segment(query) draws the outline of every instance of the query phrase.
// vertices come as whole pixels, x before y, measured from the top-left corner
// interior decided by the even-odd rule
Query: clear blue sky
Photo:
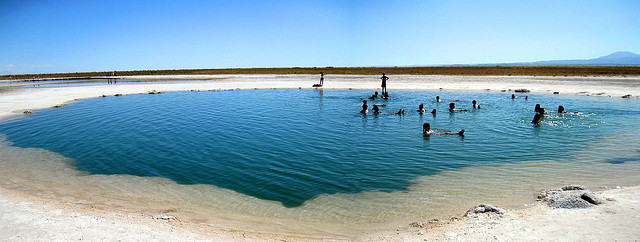
[[[589,59],[620,51],[640,52],[640,1],[556,1],[360,1],[356,0],[334,1],[215,1],[90,1],[14,1],[0,0],[0,74],[101,71],[116,70],[253,67],[336,66],[393,66],[516,62],[558,59]]]

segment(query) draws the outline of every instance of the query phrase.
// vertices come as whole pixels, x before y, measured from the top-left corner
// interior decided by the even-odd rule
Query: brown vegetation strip
[[[280,68],[242,68],[220,69],[189,69],[167,70],[150,70],[116,71],[116,76],[155,75],[182,75],[205,74],[318,74],[323,71],[326,74],[377,75],[384,73],[391,75],[488,75],[508,76],[510,75],[519,76],[589,76],[593,75],[604,76],[621,76],[625,75],[636,76],[640,76],[640,66],[458,66],[456,67],[302,67]],[[50,73],[48,74],[40,74],[39,78],[85,77],[102,76],[109,76],[113,73],[109,71],[107,72]],[[8,75],[0,76],[0,79],[26,79],[35,78],[37,74],[23,74],[21,75]]]

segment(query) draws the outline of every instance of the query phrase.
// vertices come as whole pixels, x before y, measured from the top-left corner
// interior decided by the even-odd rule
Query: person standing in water
[[[368,105],[367,100],[363,100],[362,108],[361,113],[365,114],[368,113]]]
[[[536,113],[534,116],[533,121],[532,119],[532,123],[536,125],[540,125],[541,124],[541,120],[542,116],[540,113]]]
[[[473,100],[472,103],[473,108],[476,109],[480,109],[481,107],[481,106],[477,104],[476,100]]]
[[[384,74],[386,73],[383,73],[381,78],[382,82],[381,86],[382,88],[382,93],[385,93],[387,89],[387,81],[389,78]]]
[[[558,109],[558,113],[567,113],[565,110],[564,106],[563,105],[559,105]]]
[[[417,110],[420,114],[427,112],[426,111],[426,109],[424,109],[424,105],[422,104],[420,104]]]

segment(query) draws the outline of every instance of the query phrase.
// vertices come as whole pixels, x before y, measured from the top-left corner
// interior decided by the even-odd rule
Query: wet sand
[[[612,173],[610,179],[589,179],[603,174],[572,174],[577,167],[557,168],[568,164],[536,163],[526,164],[550,171],[549,177],[567,176],[566,182],[577,182],[603,190],[605,186],[630,185],[632,188],[604,191],[605,196],[620,198],[604,207],[566,212],[559,212],[540,206],[522,210],[524,204],[533,203],[533,192],[555,184],[544,183],[544,176],[522,177],[518,174],[507,175],[511,181],[501,185],[521,192],[500,194],[476,201],[460,201],[451,207],[420,213],[414,218],[400,220],[392,214],[368,215],[377,223],[365,224],[339,215],[360,209],[363,215],[369,210],[379,211],[385,209],[365,203],[354,204],[353,200],[366,201],[380,200],[410,204],[402,210],[419,211],[420,207],[411,207],[412,201],[424,196],[439,196],[437,186],[446,186],[455,192],[461,184],[442,182],[455,179],[462,175],[479,178],[476,182],[512,169],[505,167],[490,166],[457,172],[439,174],[440,178],[425,177],[416,181],[410,192],[386,194],[367,192],[353,196],[340,194],[319,197],[299,209],[283,209],[279,204],[255,201],[256,199],[208,186],[181,186],[165,179],[124,176],[88,176],[75,171],[58,155],[42,150],[16,148],[6,144],[0,148],[4,155],[0,160],[9,168],[0,173],[0,233],[10,240],[78,240],[82,238],[105,240],[123,239],[142,240],[203,240],[316,240],[320,239],[357,240],[421,240],[425,239],[458,240],[492,239],[481,226],[499,227],[500,219],[484,223],[472,220],[462,220],[455,223],[444,223],[436,229],[417,229],[408,225],[413,220],[445,219],[453,214],[463,214],[469,207],[482,203],[496,203],[514,210],[511,224],[505,223],[504,239],[518,239],[519,230],[534,229],[543,240],[564,239],[561,232],[574,231],[572,227],[564,225],[583,215],[592,214],[604,218],[596,223],[613,231],[619,230],[620,239],[638,238],[640,231],[632,225],[620,226],[612,221],[636,221],[639,215],[637,195],[639,167],[635,164],[626,165],[625,171]],[[25,110],[36,110],[66,103],[70,101],[107,95],[145,93],[152,91],[224,90],[262,88],[309,88],[320,79],[318,75],[216,75],[212,76],[162,76],[122,77],[135,80],[200,79],[214,79],[202,82],[142,83],[90,86],[10,89],[0,95],[0,117],[19,115]],[[636,77],[553,77],[506,77],[392,76],[389,82],[389,90],[447,90],[506,91],[525,88],[535,93],[553,93],[620,97],[624,95],[640,96],[640,78]],[[352,76],[326,75],[324,89],[378,89],[380,82],[377,76]],[[622,146],[617,140],[634,140],[632,136],[611,138],[605,145]],[[589,238],[610,239],[611,234],[590,230],[592,234]],[[39,161],[58,160],[54,162],[34,163],[30,166],[21,166],[26,160]],[[444,194],[462,200],[468,194]],[[574,226],[591,226],[593,221],[585,220]],[[196,194],[208,194],[206,199],[188,198]],[[212,204],[197,204],[198,200],[217,201]],[[192,204],[193,208],[176,206],[176,204]],[[594,173],[607,172],[604,166],[601,171],[595,168]],[[533,221],[547,221],[548,225],[537,224]],[[114,195],[119,191],[128,191],[126,195]],[[207,211],[201,211],[204,206],[213,207]],[[510,231],[505,231],[508,226],[516,226]],[[613,210],[617,216],[607,216]],[[183,203],[175,200],[190,200]]]

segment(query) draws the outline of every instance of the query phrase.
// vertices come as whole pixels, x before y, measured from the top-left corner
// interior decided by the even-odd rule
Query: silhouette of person
[[[386,73],[383,73],[381,78],[382,82],[381,86],[382,88],[382,93],[385,93],[387,89],[387,81],[389,78],[384,74]]]

